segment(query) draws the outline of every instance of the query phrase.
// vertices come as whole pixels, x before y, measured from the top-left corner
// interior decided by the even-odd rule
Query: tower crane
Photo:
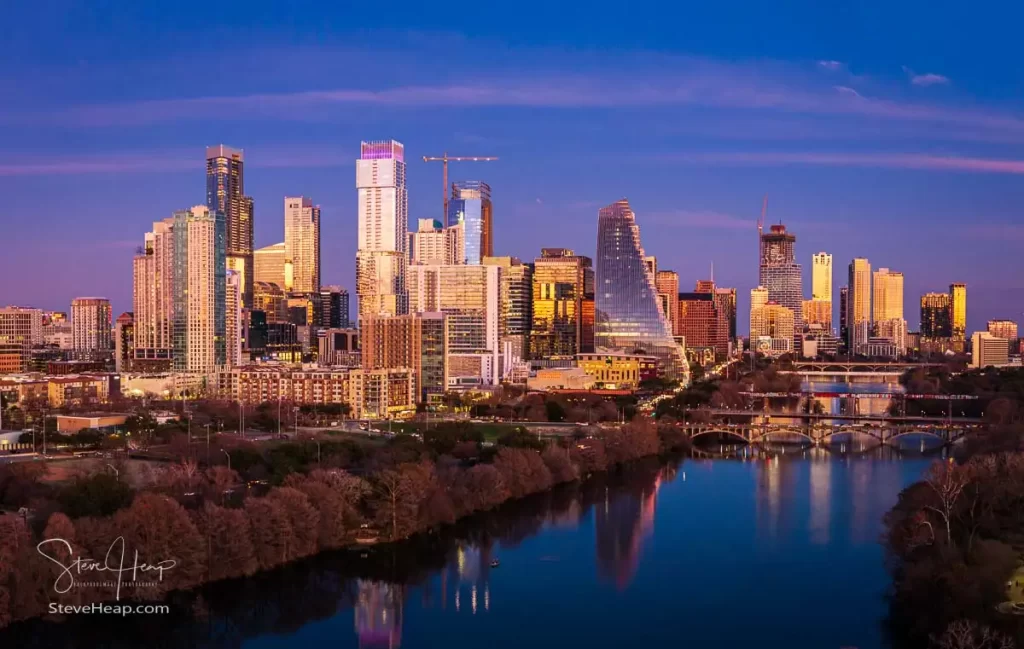
[[[423,162],[439,161],[443,163],[443,223],[447,227],[449,194],[448,181],[448,165],[449,161],[460,162],[478,162],[495,161],[499,158],[488,156],[449,156],[446,151],[442,156],[438,157],[432,156],[423,156]]]

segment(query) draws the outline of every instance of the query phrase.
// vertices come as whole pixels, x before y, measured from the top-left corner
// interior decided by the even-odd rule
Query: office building
[[[320,330],[318,338],[318,364],[328,366],[361,367],[361,356],[359,350],[359,339],[358,330],[349,328],[331,328]]]
[[[290,266],[286,268],[286,245],[284,241],[254,251],[254,282],[272,283],[284,290],[292,280],[294,271]]]
[[[715,342],[717,313],[715,306],[714,294],[705,292],[677,293],[677,336],[682,338],[686,348],[702,348],[713,347]]]
[[[750,337],[752,346],[758,353],[775,354],[792,352],[795,335],[795,319],[792,311],[786,307],[770,301],[752,309],[751,314],[751,326]]]
[[[443,312],[447,317],[449,367],[448,377],[463,386],[470,383],[496,384],[500,376],[500,286],[501,268],[493,265],[418,265],[409,267],[408,278],[410,312]],[[366,342],[364,333],[364,354]]]
[[[967,302],[966,285],[962,283],[952,283],[949,288],[950,298],[952,338],[958,343],[965,340],[966,324]],[[962,345],[958,351],[962,351]]]
[[[97,352],[104,352],[113,349],[112,332],[112,314],[109,299],[97,297],[82,297],[73,299],[71,306],[71,313],[73,341],[73,349],[77,355],[88,355]]]
[[[840,288],[839,299],[839,315],[840,319],[839,338],[845,349],[848,346],[849,338],[848,315],[849,317],[849,289],[847,285]]]
[[[662,311],[668,318],[674,336],[682,335],[679,330],[679,306],[678,302],[679,296],[679,276],[675,271],[667,270],[660,270],[655,273],[655,284],[657,292],[659,305]]]
[[[42,341],[43,317],[43,312],[38,309],[17,307],[5,307],[0,309],[0,374],[16,373],[25,372],[28,368],[32,348],[36,341]]]
[[[440,400],[447,389],[448,379],[448,357],[447,353],[448,331],[446,317],[442,312],[416,313],[391,317],[369,317],[361,325],[361,357],[363,369],[370,370],[407,368],[413,370],[414,390],[417,401],[424,403]]]
[[[225,223],[225,270],[233,270],[239,273],[243,288],[242,307],[251,308],[254,277],[254,227],[254,208],[252,198],[244,194],[244,152],[221,144],[206,148],[207,168],[207,208],[212,212],[222,212]]]
[[[952,339],[951,303],[950,295],[946,293],[926,293],[920,299],[920,334],[923,339]]]
[[[401,143],[391,140],[385,141],[362,142],[360,159],[356,163],[356,183],[358,195],[358,236],[356,266],[356,290],[358,298],[360,319],[373,315],[403,315],[408,309],[406,285],[408,210],[404,148]]]
[[[1012,342],[1010,344],[1015,344],[1018,338],[1018,327],[1017,323],[1011,320],[1001,319],[996,320],[989,320],[987,324],[987,330],[989,334],[998,338],[1002,338]]]
[[[133,303],[135,346],[135,366],[150,369],[169,369],[173,346],[172,339],[174,300],[174,237],[173,232],[174,218],[167,218],[153,223],[153,230],[144,234],[144,250],[133,258],[134,283],[133,288]]]
[[[530,265],[524,264],[516,257],[502,256],[504,257],[483,257],[482,264],[486,266],[497,266],[501,269],[499,277],[499,337],[504,355],[506,344],[510,345],[511,356],[520,360],[527,356],[528,348],[528,340],[532,318],[532,269]],[[511,363],[512,359],[506,358],[505,364]]]
[[[241,304],[242,289],[241,280],[241,275],[235,271],[228,270],[226,274],[225,285],[225,353],[224,364],[230,367],[241,365],[243,357],[243,348],[247,347],[247,329],[243,331],[243,308]]]
[[[824,252],[820,252],[812,255],[812,300],[831,303],[833,301],[832,284],[832,255]]]
[[[768,232],[760,233],[760,250],[759,285],[768,290],[768,299],[789,309],[794,314],[796,331],[802,330],[802,306],[803,298],[801,265],[795,262],[795,235],[787,230],[783,224],[775,224],[770,227]]]
[[[876,338],[889,340],[896,348],[898,354],[903,354],[906,350],[907,323],[903,318],[892,318],[884,320],[878,320],[873,323],[874,337]]]
[[[417,231],[408,234],[408,255],[410,264],[436,264],[449,265],[466,263],[465,240],[465,223],[459,223],[447,227],[442,227],[441,223],[434,219],[419,219]]]
[[[226,264],[226,225],[224,212],[209,210],[205,205],[174,213],[174,255],[173,362],[174,371],[209,375],[226,362],[225,336]]]
[[[728,336],[730,342],[735,341],[737,337],[737,288],[716,288],[715,291],[718,302],[725,311],[727,319]]]
[[[464,229],[465,245],[465,259],[462,263],[479,265],[484,257],[493,256],[493,209],[490,186],[486,182],[476,181],[458,181],[452,183],[451,196],[448,206],[447,225],[451,227],[461,224]]]
[[[662,373],[668,378],[688,381],[689,370],[684,351],[674,340],[670,322],[659,306],[654,273],[648,270],[634,213],[627,200],[623,199],[600,210],[598,224],[595,306],[595,348],[631,352],[639,350],[659,358]]]
[[[751,344],[753,344],[754,320],[754,312],[768,303],[769,299],[767,290],[764,286],[759,286],[751,289],[750,296],[751,305],[750,310],[750,321],[749,325],[751,334]]]
[[[349,295],[347,290],[335,285],[321,287],[319,293],[318,326],[328,328],[337,328],[346,329],[350,328],[349,309]]]
[[[260,281],[256,281],[254,285],[253,304],[253,311],[260,311],[265,313],[266,323],[288,322],[288,299],[282,288],[277,284]]]
[[[848,349],[855,350],[857,345],[865,342],[870,334],[871,310],[871,266],[867,259],[861,258],[855,258],[849,266],[847,309],[847,325],[849,336],[847,343]]]
[[[831,330],[832,324],[832,306],[831,302],[811,299],[803,301],[802,306],[802,319],[805,327],[814,324],[820,325],[827,330]]]
[[[581,354],[577,356],[577,367],[593,378],[596,387],[613,390],[618,389],[635,390],[643,380],[658,378],[658,357],[615,352]]]
[[[579,353],[593,351],[593,312],[586,314],[587,300],[593,307],[594,278],[591,259],[564,248],[544,248],[534,263],[532,282],[532,317],[530,330],[529,351],[530,358],[541,359],[556,357],[574,357]]]
[[[903,273],[890,271],[886,268],[881,268],[873,273],[873,290],[872,321],[877,322],[904,318],[903,290],[904,282]]]
[[[1009,341],[1003,338],[995,336],[987,332],[975,332],[971,337],[972,357],[971,368],[982,368],[990,366],[1002,366],[1008,364]]]
[[[132,368],[132,362],[134,358],[135,339],[134,332],[134,313],[126,312],[118,316],[115,322],[114,332],[115,368],[118,373],[127,372]]]
[[[313,205],[312,199],[300,196],[284,198],[285,240],[285,268],[291,267],[291,282],[285,273],[285,292],[315,293],[320,290],[320,207]]]

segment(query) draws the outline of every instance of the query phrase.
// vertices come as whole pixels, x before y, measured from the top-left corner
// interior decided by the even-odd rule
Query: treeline
[[[51,543],[48,547],[65,565],[78,555],[102,560],[117,537],[124,537],[127,558],[137,551],[141,561],[155,563],[172,558],[176,565],[148,587],[121,593],[122,597],[151,600],[207,582],[252,575],[323,551],[344,547],[366,536],[392,541],[452,523],[458,518],[647,456],[686,447],[688,441],[677,429],[639,421],[591,436],[578,434],[544,446],[525,433],[508,437],[496,450],[481,447],[472,428],[439,428],[421,443],[404,435],[380,447],[362,448],[360,457],[347,468],[322,466],[322,447],[317,463],[297,461],[294,472],[275,473],[274,485],[263,489],[246,488],[239,473],[222,465],[202,469],[191,459],[179,463],[151,488],[137,493],[120,486],[116,476],[92,476],[66,488],[47,504],[54,510],[34,526],[15,514],[0,516],[0,624],[45,614],[48,603],[78,604],[114,599],[113,588],[72,589],[63,595],[53,590],[61,569],[36,551],[39,541],[63,538],[71,547]],[[267,456],[281,453],[279,448],[262,452],[237,448],[231,456],[259,455],[243,472],[274,464]],[[105,514],[90,508],[90,499],[81,497],[85,484],[103,499]],[[8,470],[3,488],[26,490],[26,475],[11,478]],[[283,445],[302,448],[308,460],[310,443]],[[438,449],[455,451],[461,445],[461,458]],[[470,444],[477,446],[475,457],[468,453]]]

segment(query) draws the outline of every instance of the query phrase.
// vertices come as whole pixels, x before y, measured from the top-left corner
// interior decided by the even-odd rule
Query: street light
[[[109,463],[105,465],[109,467],[115,472],[115,477],[117,482],[119,482],[119,473],[118,469],[111,464],[110,465]]]
[[[229,470],[231,470],[231,460],[230,455],[226,450],[222,449],[221,448],[222,451],[225,455],[227,459],[227,465]]]

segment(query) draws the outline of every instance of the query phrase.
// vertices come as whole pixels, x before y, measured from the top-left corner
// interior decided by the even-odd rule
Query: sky
[[[1024,69],[1017,44],[1024,7],[1005,1],[983,11],[958,1],[823,3],[819,1],[699,3],[546,2],[340,3],[294,1],[128,2],[117,0],[40,0],[0,4],[0,303],[66,310],[75,296],[109,296],[116,314],[131,309],[132,257],[152,222],[205,200],[204,147],[221,142],[246,151],[246,192],[254,197],[256,247],[283,241],[283,197],[307,195],[322,207],[322,282],[353,288],[356,227],[354,164],[361,140],[394,138],[405,144],[411,221],[442,214],[441,165],[420,161],[423,155],[497,156],[498,162],[451,164],[450,179],[485,180],[493,187],[496,253],[534,260],[541,247],[565,247],[593,256],[598,208],[626,196],[635,210],[645,250],[679,275],[682,291],[712,272],[718,285],[738,287],[740,331],[746,330],[750,290],[757,282],[756,220],[767,193],[767,221],[794,231],[808,297],[812,253],[833,253],[835,301],[853,256],[905,273],[905,314],[912,331],[919,324],[918,296],[959,281],[968,284],[968,327],[977,331],[991,318],[1024,319]]]

